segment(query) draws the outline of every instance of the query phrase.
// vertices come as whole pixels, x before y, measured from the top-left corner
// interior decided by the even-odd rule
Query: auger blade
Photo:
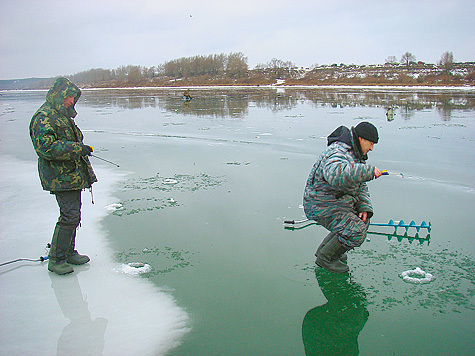
[[[390,221],[386,224],[380,223],[371,223],[368,225],[377,226],[383,226],[394,227],[395,231],[396,232],[399,227],[403,228],[407,231],[411,228],[415,228],[418,233],[420,230],[425,228],[429,232],[431,232],[431,222],[427,223],[424,221],[419,225],[416,224],[413,220],[408,224],[407,224],[402,220],[397,221],[389,220]]]

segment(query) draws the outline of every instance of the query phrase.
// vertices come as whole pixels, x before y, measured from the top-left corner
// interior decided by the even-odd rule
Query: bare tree
[[[267,71],[275,78],[280,78],[282,79],[287,78],[291,75],[292,68],[296,66],[290,61],[285,61],[275,58],[272,59],[272,60],[267,63]]]
[[[385,61],[385,64],[397,64],[397,61],[396,56],[395,56],[391,55],[393,56],[388,56]]]
[[[447,51],[443,53],[439,62],[438,63],[439,66],[445,69],[446,72],[448,72],[453,68],[454,60],[453,53],[448,51]]]
[[[407,67],[411,62],[415,62],[416,60],[416,56],[409,52],[407,52],[402,55],[400,62],[406,65]]]

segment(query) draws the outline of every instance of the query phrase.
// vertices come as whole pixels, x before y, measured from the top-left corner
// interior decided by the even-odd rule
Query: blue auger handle
[[[371,223],[368,225],[379,226],[387,226],[394,227],[396,232],[398,227],[402,227],[406,229],[406,233],[410,227],[412,227],[416,228],[417,232],[419,232],[421,228],[426,228],[430,233],[431,229],[431,222],[427,223],[424,221],[419,225],[418,225],[413,221],[412,220],[409,224],[405,224],[403,220],[401,220],[397,223],[392,220],[388,220],[390,221],[386,224],[378,223]]]

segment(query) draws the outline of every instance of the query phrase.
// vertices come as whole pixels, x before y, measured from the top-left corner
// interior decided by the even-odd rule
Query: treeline
[[[231,85],[235,84],[252,85],[262,85],[274,83],[277,78],[296,78],[301,76],[303,68],[297,68],[293,62],[274,58],[268,62],[259,64],[253,69],[249,69],[247,57],[241,52],[233,52],[229,54],[214,54],[205,56],[201,55],[170,60],[157,66],[147,67],[130,65],[126,66],[121,66],[116,69],[93,69],[75,74],[68,77],[74,82],[84,87],[158,86],[199,85]]]
[[[121,66],[115,69],[92,69],[67,76],[74,82],[84,88],[140,87],[218,85],[364,85],[475,85],[475,62],[456,63],[452,52],[444,52],[436,65],[417,61],[415,55],[409,52],[403,53],[399,63],[395,56],[389,56],[383,64],[371,65],[337,64],[321,65],[315,64],[309,68],[297,67],[293,62],[273,58],[269,62],[259,64],[251,70],[248,65],[248,58],[241,52],[234,52],[227,54],[200,55],[170,60],[160,65],[149,67],[134,65]],[[55,78],[38,79],[32,78],[27,80],[0,81],[0,89],[27,89],[48,88]]]
[[[93,69],[75,74],[69,77],[72,81],[84,86],[97,85],[101,86],[106,85],[108,86],[115,85],[121,86],[126,85],[163,85],[167,82],[174,82],[181,79],[190,78],[200,78],[203,80],[223,81],[226,83],[236,79],[247,77],[249,72],[248,63],[248,58],[241,52],[235,52],[228,54],[216,54],[205,56],[200,55],[191,57],[185,57],[168,61],[158,66],[147,67],[130,65],[126,66],[122,66],[116,69]]]
[[[157,68],[157,75],[162,76],[179,78],[208,75],[209,76],[224,76],[232,78],[241,78],[246,76],[248,72],[248,59],[242,52],[235,52],[237,53],[223,54],[217,54],[205,56],[197,56],[172,60],[165,63]]]

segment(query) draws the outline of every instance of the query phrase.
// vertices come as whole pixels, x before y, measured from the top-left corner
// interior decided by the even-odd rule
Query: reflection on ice
[[[57,355],[71,355],[75,354],[88,355],[102,355],[105,347],[105,334],[108,323],[108,319],[102,317],[98,317],[93,320],[89,309],[87,300],[83,296],[79,283],[77,275],[70,275],[67,279],[49,272],[52,288],[59,306],[63,314],[70,322],[64,328],[58,340],[57,351]]]
[[[359,355],[358,337],[367,322],[369,315],[367,308],[367,300],[365,292],[360,285],[350,280],[348,273],[338,274],[329,272],[321,268],[316,268],[315,273],[318,284],[328,303],[310,309],[306,314],[302,323],[302,337],[306,356],[327,355]]]
[[[189,330],[189,318],[186,312],[178,306],[170,293],[157,288],[147,279],[135,278],[114,272],[112,258],[99,223],[101,218],[107,215],[107,210],[99,208],[112,205],[113,199],[110,195],[112,185],[122,177],[98,164],[95,170],[102,181],[95,186],[96,205],[91,205],[90,200],[84,198],[82,226],[78,231],[77,248],[92,257],[89,264],[75,267],[75,272],[69,275],[59,276],[48,273],[47,263],[17,262],[14,268],[2,268],[0,272],[1,282],[0,335],[1,353],[7,355],[31,355],[40,352],[47,355],[163,355],[180,344],[180,340]],[[1,171],[0,176],[0,241],[2,245],[0,260],[5,261],[21,257],[37,256],[43,252],[43,247],[50,239],[58,213],[55,201],[48,193],[41,190],[34,161],[25,162],[5,156],[0,156]]]
[[[447,88],[401,87],[397,88],[381,87],[320,87],[321,91],[311,87],[264,88],[250,87],[232,87],[228,88],[218,87],[199,88],[195,91],[196,96],[191,104],[184,107],[179,111],[179,115],[191,115],[201,117],[211,117],[238,118],[247,115],[250,108],[267,108],[273,112],[277,112],[294,108],[302,101],[308,101],[319,107],[326,106],[333,107],[382,106],[395,108],[401,117],[407,119],[414,115],[414,111],[432,108],[436,108],[446,117],[450,119],[453,110],[473,108],[474,102],[470,87]],[[178,106],[182,105],[182,88],[175,88],[159,89],[155,88],[141,89],[101,90],[87,89],[83,90],[83,105],[102,108],[97,112],[104,116],[104,107],[108,108],[107,114],[111,108],[126,109],[134,109],[159,108],[167,112],[176,114]]]

